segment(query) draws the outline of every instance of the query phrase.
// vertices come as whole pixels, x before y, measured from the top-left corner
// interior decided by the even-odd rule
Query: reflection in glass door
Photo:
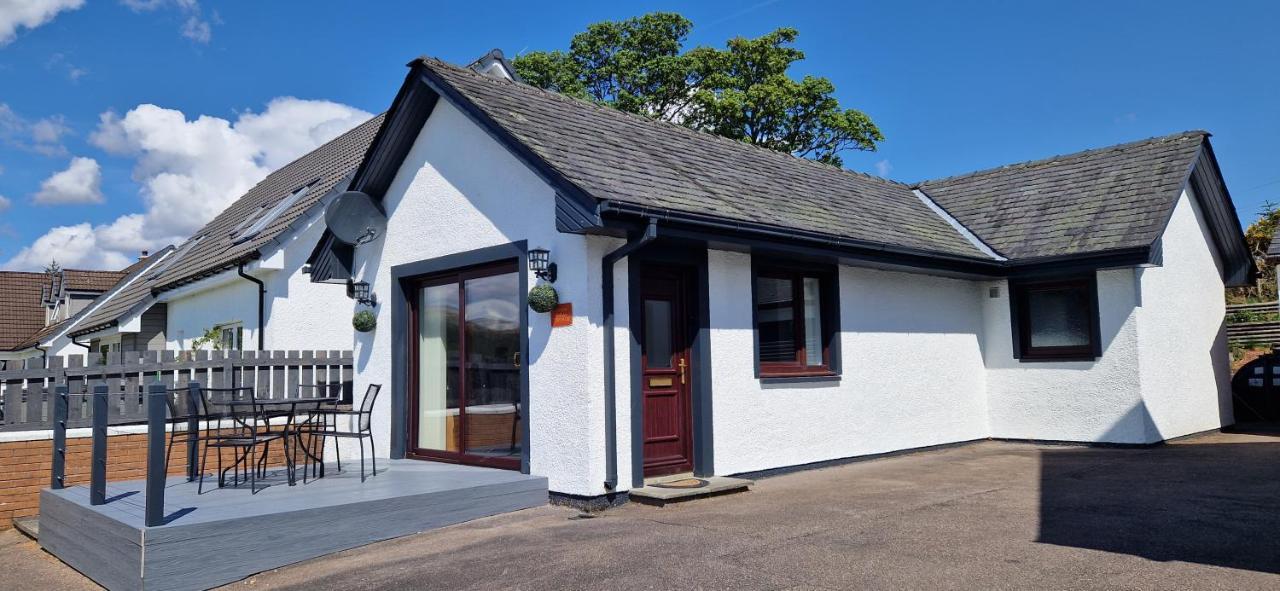
[[[411,438],[414,456],[514,468],[520,467],[523,410],[520,404],[521,380],[520,281],[514,262],[431,277],[420,282],[414,308],[414,360],[413,431]]]

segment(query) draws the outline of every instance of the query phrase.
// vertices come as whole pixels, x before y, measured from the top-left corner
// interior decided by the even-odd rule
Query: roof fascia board
[[[744,221],[728,220],[714,216],[606,201],[599,206],[602,213],[615,213],[638,218],[656,218],[670,222],[682,223],[700,227],[714,232],[729,235],[768,237],[774,240],[791,240],[827,248],[837,251],[860,251],[898,256],[914,257],[926,262],[935,262],[941,266],[950,263],[958,265],[974,265],[994,270],[1000,268],[1000,261],[961,256],[858,240],[832,235],[798,230]]]
[[[371,181],[370,167],[373,166],[373,156],[386,150],[386,145],[389,141],[388,132],[393,122],[399,119],[413,87],[418,84],[417,79],[417,60],[408,64],[411,68],[390,106],[374,138],[361,161],[354,172],[350,186],[356,190],[367,191],[367,187]],[[374,195],[376,199],[381,195]]]
[[[152,303],[168,302],[185,298],[238,281],[240,277],[234,272],[236,268],[232,267],[180,286],[155,294]],[[246,273],[252,274],[256,271],[272,270],[276,269],[261,266],[262,261],[254,261],[246,264]]]
[[[494,120],[486,113],[427,67],[421,67],[421,80],[433,91],[443,97],[523,162],[536,174],[565,197],[574,201],[584,210],[591,211],[595,209],[597,201],[538,155],[530,148]]]
[[[922,190],[917,187],[911,190],[927,207],[944,220],[976,248],[994,260],[1007,261],[1008,259],[998,253],[979,238],[975,234],[947,212],[944,208],[939,205]]]
[[[664,236],[744,246],[747,250],[755,249],[786,252],[904,270],[925,271],[932,274],[978,279],[1010,277],[1050,276],[1117,267],[1141,267],[1159,263],[1158,252],[1148,247],[1049,257],[1020,261],[969,259],[913,250],[804,236],[782,231],[768,232],[752,231],[747,223],[707,224],[665,214],[649,209],[642,216],[639,212],[631,219],[606,218],[605,223],[623,230],[631,229],[645,217],[656,217],[665,222],[661,230]],[[603,208],[616,211],[617,203]]]
[[[1242,227],[1232,199],[1223,177],[1207,135],[1182,187],[1190,183],[1205,217],[1210,219],[1205,220],[1223,258],[1224,268],[1224,280],[1229,287],[1249,285],[1256,279],[1258,272],[1255,262],[1245,240]],[[1197,187],[1196,171],[1201,172],[1214,187],[1213,193],[1219,197],[1213,200],[1204,187]],[[1201,161],[1208,165],[1208,170],[1200,169]]]

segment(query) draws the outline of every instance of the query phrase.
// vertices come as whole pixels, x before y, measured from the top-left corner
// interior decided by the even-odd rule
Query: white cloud
[[[181,29],[182,36],[196,42],[206,44],[210,42],[211,38],[211,26],[209,22],[198,16],[190,16],[184,23]]]
[[[84,0],[0,0],[0,46],[4,46],[15,39],[19,26],[31,30],[51,21],[60,12],[78,9],[84,4]]]
[[[12,201],[2,195],[0,195],[0,212],[3,212],[10,208]]]
[[[211,39],[212,29],[211,22],[204,17],[204,13],[197,0],[121,0],[122,4],[137,13],[153,11],[171,5],[181,12],[186,16],[180,29],[181,35],[197,43],[208,44]],[[218,20],[216,12],[214,12],[214,22]]]
[[[41,270],[54,259],[64,268],[120,269],[131,263],[133,259],[119,252],[101,248],[94,228],[88,222],[75,225],[55,227],[39,238],[32,245],[22,249],[5,263],[4,268],[18,270]]]
[[[76,83],[81,78],[90,72],[86,69],[70,62],[64,53],[55,53],[46,61],[45,68],[49,70],[59,69],[64,70],[69,81]]]
[[[886,178],[893,168],[888,159],[883,159],[874,163],[874,166],[877,172],[877,175],[883,178]]]
[[[71,134],[71,129],[66,125],[64,116],[57,115],[33,121],[27,119],[17,114],[6,103],[0,103],[0,140],[11,146],[49,156],[66,156],[67,150],[61,142],[63,136]]]
[[[95,159],[83,157],[75,157],[67,169],[54,174],[42,183],[40,189],[32,198],[35,203],[43,205],[76,204],[103,203],[103,197],[101,190],[101,167]]]
[[[111,268],[106,262],[132,260],[139,249],[153,250],[188,238],[270,172],[372,117],[369,112],[329,101],[283,97],[272,100],[261,113],[243,112],[234,121],[210,116],[186,117],[182,112],[144,103],[125,114],[103,113],[97,130],[90,136],[90,142],[111,154],[136,159],[132,177],[140,184],[146,211],[121,216],[111,223],[97,226],[84,225],[57,227],[4,264],[5,268],[42,268],[58,245],[66,245],[70,253],[56,256],[65,267],[74,264]],[[99,255],[75,263],[79,246],[89,239],[95,247],[118,256]],[[76,240],[70,240],[70,228],[76,228]],[[44,240],[55,232],[59,238]]]

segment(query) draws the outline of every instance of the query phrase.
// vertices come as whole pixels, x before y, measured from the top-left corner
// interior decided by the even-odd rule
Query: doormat
[[[658,488],[681,489],[693,489],[705,487],[710,483],[706,480],[697,478],[686,478],[667,482],[657,483],[649,485]]]

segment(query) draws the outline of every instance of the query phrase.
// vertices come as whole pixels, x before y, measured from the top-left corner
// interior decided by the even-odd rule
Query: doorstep
[[[719,476],[697,478],[686,474],[659,478],[646,479],[645,486],[628,491],[630,498],[638,502],[660,506],[670,503],[685,501],[694,499],[746,491],[755,483],[751,480]],[[696,486],[682,486],[685,482],[694,480],[706,483]]]

